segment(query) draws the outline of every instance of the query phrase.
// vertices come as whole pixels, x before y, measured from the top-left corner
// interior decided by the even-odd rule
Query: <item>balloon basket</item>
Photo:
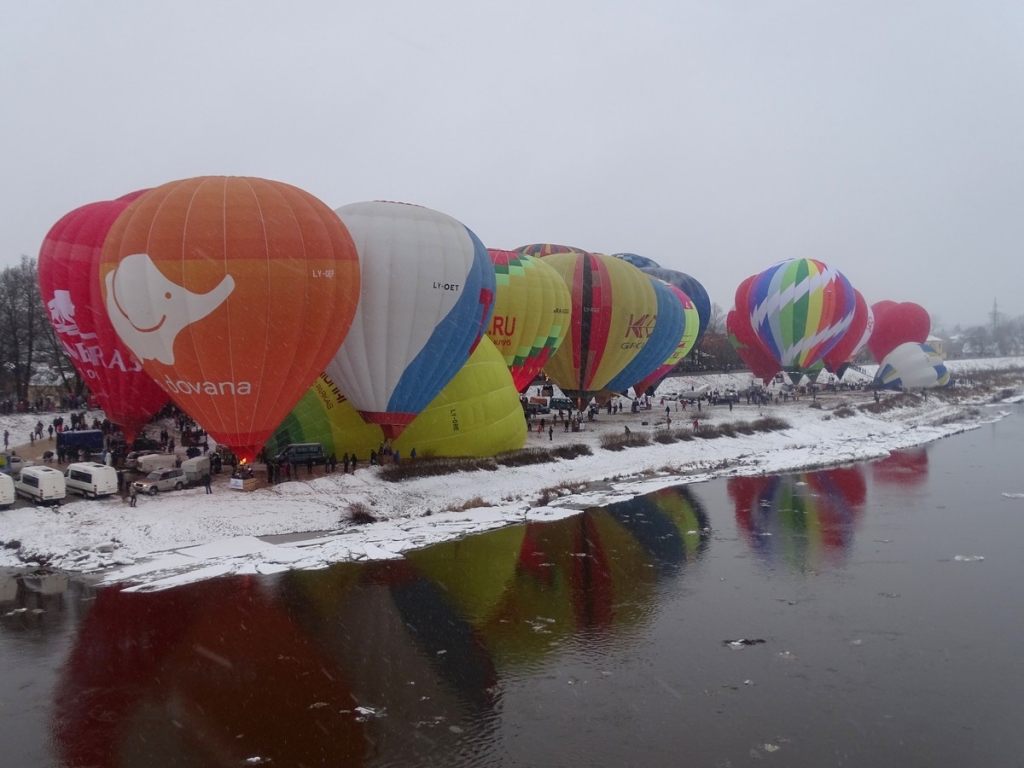
[[[256,490],[257,484],[257,480],[254,476],[253,478],[229,478],[229,489],[234,490],[247,492]]]

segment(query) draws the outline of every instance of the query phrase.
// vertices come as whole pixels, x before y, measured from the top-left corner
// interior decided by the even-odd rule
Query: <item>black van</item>
[[[564,397],[552,397],[549,401],[549,407],[553,410],[572,410],[576,409],[576,403],[572,399]]]
[[[274,461],[278,463],[287,461],[291,465],[303,465],[308,464],[311,460],[314,464],[321,465],[327,463],[322,444],[318,443],[295,443],[286,447],[274,457]]]

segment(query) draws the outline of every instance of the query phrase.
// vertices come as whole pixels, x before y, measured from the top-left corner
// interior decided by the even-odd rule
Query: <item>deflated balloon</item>
[[[132,201],[141,195],[141,191],[113,200],[89,204],[66,214],[50,229],[40,249],[38,271],[41,297],[57,337],[82,379],[97,399],[107,418],[119,427],[129,444],[168,400],[168,396],[143,369],[139,361],[119,339],[107,315],[100,290],[99,265],[104,241],[116,219]]]
[[[98,274],[110,324],[160,387],[219,443],[227,444],[242,459],[250,461],[327,363],[347,334],[359,296],[359,267],[353,241],[334,213],[310,193],[280,182],[240,177],[202,177],[168,183],[139,196],[117,219],[104,245]]]
[[[414,447],[418,456],[481,457],[491,456],[521,448],[526,440],[526,425],[519,396],[502,357],[488,338],[483,338],[463,368],[391,445],[407,458]],[[370,451],[379,449],[385,435],[378,425],[366,423],[334,382],[324,373],[314,384],[283,422],[267,444],[268,454],[275,454],[292,442],[320,442],[328,456],[332,453],[339,459],[346,453],[355,455],[363,464],[368,460]]]
[[[493,314],[486,334],[504,358],[518,391],[524,391],[562,342],[568,331],[571,311],[571,299],[568,288],[557,272],[540,259],[511,251],[489,250],[496,277],[496,289]]]
[[[897,389],[913,389],[939,387],[949,385],[950,375],[944,364],[942,356],[932,347],[922,343],[908,342],[898,346],[883,359],[876,374],[873,384],[876,388]]]
[[[920,344],[926,343],[931,327],[930,316],[924,308],[917,304],[910,302],[897,303],[891,302],[880,302],[872,306],[875,311],[875,321],[874,328],[867,342],[868,347],[876,361],[881,361],[903,343],[914,342]]]
[[[750,287],[747,308],[752,326],[758,337],[782,368],[791,372],[805,371],[821,359],[839,340],[852,323],[855,307],[855,299],[852,286],[840,272],[819,261],[810,259],[794,259],[774,265],[756,276]]]
[[[572,305],[570,333],[543,369],[567,396],[586,403],[594,393],[602,389],[627,366],[646,344],[654,328],[658,308],[657,295],[649,277],[628,263],[610,256],[585,253],[548,255],[545,261],[559,273],[570,290]]]
[[[484,245],[467,227],[448,215],[415,205],[380,201],[351,204],[335,210],[356,241],[362,276],[361,298],[351,331],[325,370],[367,422],[380,425],[390,439],[396,438],[459,371],[486,330],[492,312],[495,289],[495,273]]]

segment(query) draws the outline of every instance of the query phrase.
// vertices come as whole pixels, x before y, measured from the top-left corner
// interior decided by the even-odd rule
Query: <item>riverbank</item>
[[[570,460],[386,482],[375,467],[296,480],[248,493],[228,489],[226,476],[217,477],[211,496],[201,488],[141,498],[136,509],[120,498],[69,502],[57,509],[27,507],[0,512],[0,567],[48,567],[92,576],[103,583],[132,582],[132,589],[158,589],[230,573],[272,573],[291,568],[320,568],[341,561],[400,557],[403,551],[528,519],[548,519],[682,482],[697,482],[714,476],[776,473],[885,457],[890,451],[923,444],[1001,417],[994,400],[1019,395],[1024,376],[1024,358],[948,362],[955,376],[992,379],[992,383],[924,397],[888,394],[876,406],[871,391],[825,393],[773,405],[703,406],[697,416],[703,426],[737,425],[768,416],[785,421],[786,429],[745,434],[740,430],[715,430],[734,434],[659,443],[669,431],[692,431],[693,411],[662,395],[747,386],[751,377],[745,373],[671,379],[662,385],[650,411],[602,414],[582,432],[532,432],[526,448],[583,445],[591,452]],[[625,434],[625,427],[648,444],[614,451],[603,447],[610,436]],[[36,416],[0,417],[0,425],[26,436]],[[5,425],[4,419],[22,419],[27,423]],[[996,382],[995,371],[1009,372]]]

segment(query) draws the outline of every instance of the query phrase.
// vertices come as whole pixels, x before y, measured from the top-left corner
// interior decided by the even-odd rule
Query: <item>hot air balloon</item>
[[[649,277],[628,263],[610,256],[584,253],[550,255],[544,260],[557,271],[569,287],[572,298],[571,330],[569,335],[545,366],[545,371],[569,398],[576,399],[582,407],[594,393],[603,389],[643,348],[654,328],[657,311],[657,295]]]
[[[662,266],[655,261],[647,257],[632,253],[625,252],[613,254],[613,256],[633,265],[640,269],[653,268],[659,268]]]
[[[665,361],[653,372],[640,381],[634,384],[634,391],[639,395],[658,385],[692,349],[696,342],[700,325],[699,316],[693,303],[683,291],[674,285],[669,285],[683,308],[684,320],[683,333],[675,349]]]
[[[875,325],[867,344],[876,361],[880,362],[900,345],[909,342],[924,344],[927,340],[931,326],[929,314],[922,306],[911,302],[896,303],[890,302],[880,302],[872,306],[875,314]]]
[[[526,427],[521,403],[503,359],[488,338],[483,338],[467,362],[451,381],[394,442],[393,447],[406,457],[414,447],[419,456],[492,456],[521,448],[526,440]],[[385,438],[379,425],[365,423],[338,386],[326,374],[322,374],[267,442],[268,453],[275,453],[294,442],[317,442],[322,444],[326,454],[353,454],[363,461],[367,460],[370,450],[376,450]]]
[[[847,331],[832,349],[822,357],[826,370],[842,378],[843,374],[852,360],[857,356],[867,343],[874,329],[874,313],[858,290],[854,290],[855,298],[855,309],[853,318]]]
[[[573,253],[581,253],[585,250],[569,246],[556,244],[542,243],[523,245],[516,249],[516,252],[534,257],[541,258],[554,254]]]
[[[726,328],[731,345],[753,374],[767,385],[782,368],[771,353],[763,344],[751,326],[749,313],[745,310],[733,309],[728,314],[726,320]],[[735,294],[736,307],[748,307],[749,290],[757,276],[750,276],[740,283]]]
[[[81,377],[85,381],[109,420],[120,427],[129,444],[168,400],[168,396],[143,370],[139,361],[120,340],[109,320],[101,296],[99,280],[99,264],[103,243],[113,223],[129,204],[145,191],[139,191],[114,200],[89,204],[67,214],[50,229],[40,249],[38,271],[41,297],[56,335]]]
[[[851,324],[855,309],[855,298],[849,281],[838,271],[817,260],[807,259],[794,259],[776,264],[756,276],[750,287],[747,309],[750,313],[751,325],[759,338],[783,369],[798,377],[826,354],[839,340]]]
[[[380,425],[388,439],[395,439],[459,371],[485,332],[491,316],[495,291],[495,273],[484,245],[467,227],[446,214],[416,205],[377,201],[350,204],[335,211],[351,232],[358,251],[363,281],[360,305],[350,333],[326,369],[367,422]]]
[[[488,249],[496,274],[496,289],[493,314],[486,333],[504,358],[518,391],[523,392],[542,369],[553,352],[561,343],[568,331],[571,311],[571,299],[567,285],[554,270],[540,259],[514,252]]]
[[[352,239],[331,209],[310,194],[285,183],[245,177],[200,177],[165,184],[140,196],[118,218],[105,241],[99,267],[100,286],[110,321],[122,341],[169,396],[218,442],[228,445],[242,461],[253,460],[267,438],[320,373],[347,334],[359,296],[359,265]]]
[[[658,369],[677,347],[684,332],[686,319],[682,302],[677,295],[676,290],[663,281],[649,278],[655,291],[657,303],[656,320],[644,346],[625,367],[605,385],[605,389],[615,392],[624,392],[632,385],[644,379]],[[638,390],[637,396],[643,392]]]
[[[876,374],[873,384],[876,388],[898,389],[911,389],[940,387],[948,385],[950,381],[950,375],[944,364],[942,356],[932,347],[922,343],[908,342],[898,346],[883,359]]]
[[[707,328],[711,313],[711,303],[709,295],[703,285],[693,277],[680,271],[662,268],[652,267],[641,269],[647,274],[664,281],[682,290],[691,300],[698,313],[699,323],[695,342],[700,340]]]

